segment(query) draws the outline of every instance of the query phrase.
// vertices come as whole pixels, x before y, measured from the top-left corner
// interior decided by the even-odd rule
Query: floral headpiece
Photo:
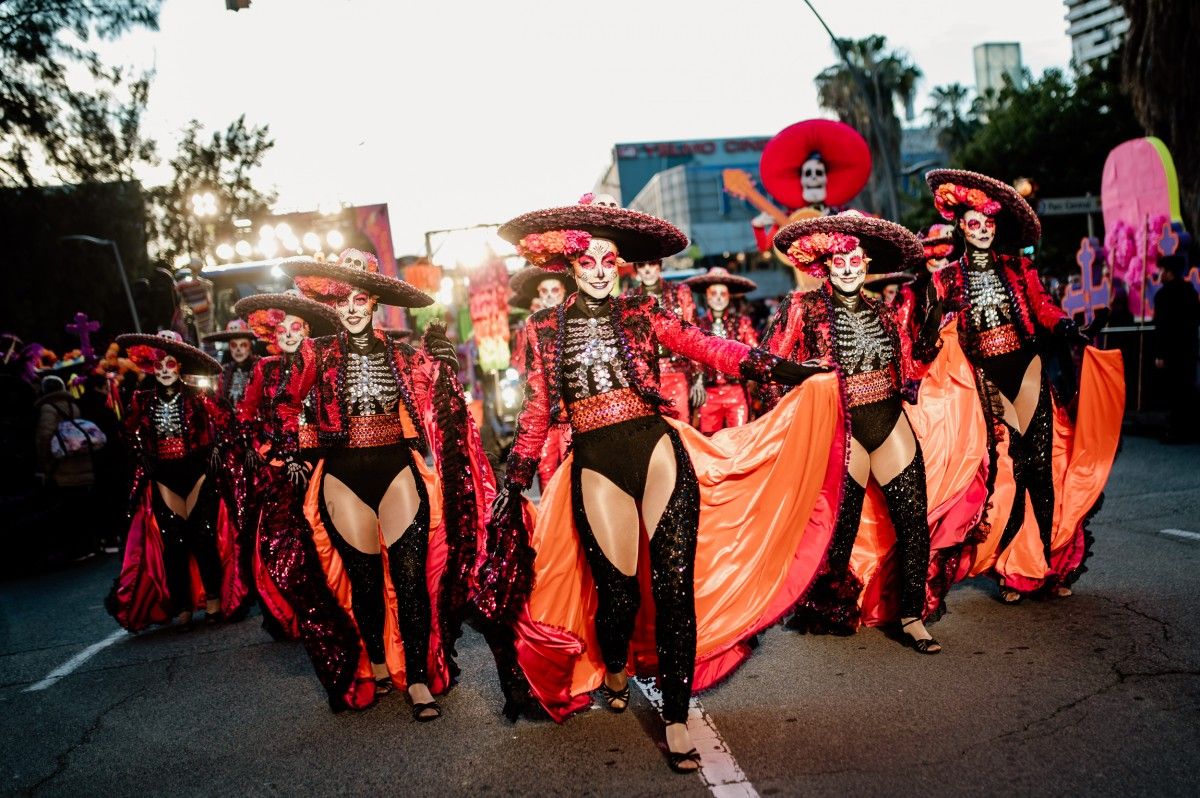
[[[849,253],[859,246],[860,242],[857,237],[839,232],[817,232],[797,238],[789,247],[786,254],[793,266],[815,276],[825,276],[825,269],[821,262],[822,257],[828,255]]]
[[[353,289],[349,284],[332,278],[318,275],[307,275],[294,277],[296,287],[304,294],[310,298],[326,304],[332,304],[349,297]]]
[[[142,344],[139,344],[128,347],[128,357],[135,365],[139,369],[143,371],[153,371],[157,363],[161,360],[166,357],[167,353],[163,350]]]
[[[518,254],[531,264],[548,270],[565,271],[567,260],[586,252],[593,238],[588,232],[580,230],[560,230],[540,233],[531,233],[521,238],[516,247]]]
[[[999,202],[990,198],[984,191],[977,189],[951,183],[941,183],[934,192],[934,203],[939,214],[948,221],[953,221],[956,216],[956,209],[967,210],[975,210],[988,216],[995,216],[1003,208]]]
[[[285,311],[277,308],[271,308],[252,311],[247,318],[249,327],[258,338],[266,342],[271,353],[276,355],[278,347],[275,341],[275,331],[278,324],[282,322],[287,315]]]

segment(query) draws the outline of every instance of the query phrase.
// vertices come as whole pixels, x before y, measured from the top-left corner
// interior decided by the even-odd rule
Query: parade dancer
[[[665,411],[668,415],[687,424],[690,419],[689,405],[701,406],[706,396],[703,383],[703,375],[696,371],[689,360],[660,346],[658,357],[658,368],[661,394],[670,402]],[[684,285],[667,285],[662,276],[662,259],[655,259],[650,261],[635,263],[637,285],[625,294],[631,297],[649,296],[654,298],[659,306],[671,313],[684,322],[695,325],[697,316],[694,298],[690,289]]]
[[[137,465],[132,488],[133,514],[121,571],[106,602],[106,608],[123,627],[135,631],[173,619],[182,630],[190,627],[194,609],[205,607],[208,622],[222,619],[222,606],[240,600],[246,591],[223,564],[222,552],[232,551],[231,530],[221,540],[203,505],[212,494],[208,476],[214,437],[212,400],[182,381],[182,375],[216,375],[221,366],[205,353],[185,343],[171,330],[154,335],[130,334],[116,338],[140,369],[154,374],[154,386],[135,393],[125,421],[128,444]],[[197,565],[203,588],[191,584],[191,560]]]
[[[903,323],[907,324],[913,333],[917,332],[911,325],[924,318],[930,303],[936,300],[936,292],[933,282],[932,275],[944,268],[959,257],[960,249],[956,241],[954,227],[948,224],[931,224],[918,234],[923,247],[924,268],[916,268],[909,281],[899,285],[896,299],[898,315]]]
[[[868,483],[873,479],[881,488],[899,548],[899,623],[906,642],[920,653],[933,654],[942,649],[925,628],[930,547],[925,459],[902,403],[904,393],[917,381],[938,352],[940,315],[935,311],[924,323],[922,334],[913,338],[887,305],[866,298],[861,291],[870,268],[894,272],[918,261],[921,251],[917,238],[899,225],[851,212],[792,223],[776,234],[776,246],[796,268],[828,280],[819,290],[789,294],[764,337],[764,347],[776,355],[798,361],[817,359],[835,364],[841,377],[848,421],[849,451],[836,531],[828,555],[827,568],[789,623],[795,629],[824,633],[853,634],[859,622],[859,599],[863,584],[851,568],[851,557],[859,530]],[[779,389],[769,385],[764,392],[773,400]]]
[[[735,551],[721,567],[740,574],[719,586],[709,583],[710,562],[697,556],[703,492],[680,432],[699,434],[663,417],[670,402],[661,392],[655,362],[663,348],[726,372],[758,380],[780,379],[796,384],[819,369],[787,363],[735,341],[711,337],[647,296],[613,297],[621,255],[643,263],[675,254],[688,239],[671,224],[645,214],[594,204],[550,209],[523,215],[502,226],[498,234],[517,245],[519,253],[555,253],[543,266],[573,270],[578,289],[563,305],[538,312],[529,319],[527,398],[489,530],[489,557],[480,577],[477,604],[488,618],[506,618],[517,625],[521,662],[537,698],[557,721],[590,703],[585,691],[602,687],[605,704],[616,713],[627,709],[630,698],[627,671],[631,654],[637,670],[657,674],[663,693],[669,766],[680,772],[693,772],[700,764],[686,727],[689,695],[727,674],[746,654],[737,646],[766,622],[767,606],[739,602],[741,586],[761,601],[776,592],[756,582],[771,573],[769,585],[776,588],[795,561],[816,559],[796,556],[805,523],[788,524],[774,562],[729,564],[770,546],[756,531],[753,511],[727,527],[715,510],[706,546],[718,542]],[[543,495],[532,540],[520,496],[531,483],[551,420],[571,423],[574,452]],[[654,599],[654,635],[649,647],[635,628],[641,593],[648,587]],[[722,594],[725,615],[710,616],[714,590]],[[810,473],[799,467],[789,476],[801,485]],[[752,478],[741,484],[748,499],[757,490]],[[790,583],[802,592],[812,570]],[[792,501],[772,509],[789,518]],[[747,537],[743,548],[731,543],[740,535]]]
[[[565,273],[532,265],[514,274],[510,282],[518,308],[531,309],[537,304],[537,309],[558,307],[574,289]],[[547,431],[546,442],[537,471],[540,486],[543,490],[565,458],[571,443],[570,424],[551,424]],[[518,371],[523,377],[528,367],[527,324],[522,324],[520,334],[515,337],[514,360],[518,364]]]
[[[363,639],[378,692],[387,692],[393,684],[407,688],[415,720],[430,722],[442,714],[432,694],[448,691],[457,670],[452,655],[465,613],[479,534],[485,519],[477,508],[494,494],[491,472],[455,373],[458,363],[454,347],[441,327],[429,327],[422,352],[373,328],[372,318],[378,302],[406,308],[428,306],[433,299],[401,280],[381,274],[375,256],[349,248],[332,265],[300,258],[281,264],[305,294],[334,307],[343,328],[336,336],[306,340],[300,347],[301,374],[289,383],[287,412],[296,413],[311,391],[324,459],[314,470],[305,509],[328,572],[348,579],[334,588],[345,597]],[[508,703],[520,700],[520,683],[512,657],[510,640],[490,638]],[[304,474],[297,454],[282,454],[291,475]],[[420,450],[433,449],[436,470],[429,470]],[[431,501],[439,502],[442,523],[434,525]]]
[[[1056,404],[1037,349],[1050,336],[1079,347],[1088,340],[1046,292],[1032,263],[1018,251],[1040,239],[1040,222],[1026,201],[1012,187],[979,173],[941,168],[925,174],[939,214],[955,226],[966,247],[962,257],[932,275],[939,295],[958,308],[958,327],[967,357],[975,368],[982,406],[990,426],[994,458],[992,508],[987,521],[992,533],[979,547],[974,572],[994,570],[1001,584],[1001,600],[1014,605],[1025,595],[1041,589],[1059,597],[1069,596],[1091,547],[1085,524],[1100,496],[1114,457],[1123,409],[1123,386],[1119,353],[1085,348],[1079,402],[1074,423]],[[1055,464],[1056,439],[1074,436],[1075,445],[1062,447],[1061,461]],[[1012,502],[1000,498],[1011,489]],[[1084,448],[1085,436],[1093,445]]]
[[[706,274],[695,276],[682,282],[687,288],[704,292],[706,311],[697,322],[697,326],[716,337],[736,340],[750,347],[758,346],[758,337],[748,314],[728,311],[732,296],[742,296],[756,289],[757,285],[750,279],[732,274],[722,267],[712,267]],[[750,410],[743,382],[711,368],[703,368],[702,373],[706,397],[700,408],[699,430],[705,434],[712,434],[719,430],[744,424],[749,420]]]
[[[245,318],[256,336],[267,343],[273,355],[259,360],[238,409],[238,420],[253,431],[252,463],[257,465],[254,483],[262,510],[255,528],[256,573],[263,607],[274,619],[275,627],[302,641],[334,711],[368,708],[374,699],[373,680],[356,678],[365,654],[357,629],[329,587],[303,511],[305,472],[311,471],[313,463],[304,462],[301,470],[293,468],[295,451],[304,449],[303,430],[313,430],[310,402],[303,403],[298,411],[288,400],[290,383],[300,378],[303,365],[297,353],[302,342],[312,334],[325,335],[341,327],[336,314],[330,307],[296,294],[262,294],[239,300],[234,311]]]

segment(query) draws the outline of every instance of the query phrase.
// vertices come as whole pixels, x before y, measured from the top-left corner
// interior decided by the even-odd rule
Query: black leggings
[[[599,602],[596,618],[597,635],[607,670],[614,673],[625,669],[640,598],[638,577],[623,575],[604,555],[590,527],[584,507],[581,474],[586,463],[627,461],[634,464],[626,478],[640,472],[639,463],[648,464],[652,450],[664,433],[668,436],[675,454],[677,471],[675,487],[649,545],[651,589],[655,603],[655,628],[664,721],[671,723],[686,721],[695,665],[696,627],[693,574],[699,517],[699,488],[692,464],[677,433],[658,418],[661,429],[652,437],[646,433],[633,436],[585,434],[575,438],[576,455],[572,467],[572,506],[574,518],[598,592]],[[645,471],[641,471],[641,489],[635,495],[625,487],[630,480],[613,481],[639,502],[645,487]]]
[[[1024,523],[1026,508],[1025,498],[1028,493],[1038,528],[1046,563],[1050,564],[1050,549],[1053,526],[1054,498],[1052,451],[1053,445],[1053,419],[1047,381],[1043,376],[1037,406],[1024,435],[1009,427],[1009,450],[1012,461],[1015,491],[1011,513],[1000,540],[1000,551],[1004,550],[1012,541]]]
[[[213,486],[206,481],[191,515],[185,519],[170,510],[163,499],[158,484],[152,482],[152,508],[163,538],[163,559],[172,615],[193,610],[190,558],[195,557],[206,596],[210,600],[220,598],[222,583],[222,566],[217,546],[216,531],[210,510],[215,496]],[[193,482],[184,495],[194,488]]]
[[[411,468],[420,503],[416,517],[400,538],[387,549],[388,568],[398,605],[398,622],[404,648],[406,677],[409,684],[426,683],[431,619],[431,604],[427,579],[427,560],[430,520],[429,499],[423,479],[417,470],[408,446],[358,450],[357,460],[375,485],[384,483],[384,490],[370,507],[377,513],[387,486],[406,468]],[[386,610],[382,554],[368,554],[357,549],[339,534],[328,513],[321,486],[319,507],[321,517],[350,581],[352,609],[370,659],[373,663],[382,664],[387,660],[383,634]],[[362,499],[363,495],[352,472],[344,469],[337,477]],[[402,466],[396,470],[396,453],[404,460]]]

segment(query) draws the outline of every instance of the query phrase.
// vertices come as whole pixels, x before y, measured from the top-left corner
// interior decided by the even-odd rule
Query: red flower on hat
[[[560,267],[565,269],[565,262],[570,258],[584,253],[590,245],[592,236],[583,230],[561,230],[529,234],[520,239],[516,248],[518,253],[532,265],[544,268]]]
[[[349,284],[327,277],[315,275],[295,277],[295,283],[298,289],[309,298],[327,304],[333,304],[340,300],[348,298],[352,292],[352,288]]]
[[[826,255],[849,253],[859,246],[860,242],[857,237],[839,232],[816,232],[811,234],[797,238],[789,247],[786,254],[793,266],[815,276],[824,276],[825,270],[819,261]]]
[[[166,357],[166,352],[162,350],[143,344],[139,344],[128,347],[128,357],[141,371],[150,371],[154,370],[156,364],[161,360]]]
[[[277,326],[287,315],[282,309],[270,308],[253,311],[248,317],[248,326],[260,340],[267,341],[269,348],[275,347],[275,330]]]
[[[955,219],[957,209],[965,206],[970,209],[975,210],[988,216],[994,216],[1002,209],[1000,203],[991,199],[983,190],[950,183],[943,183],[937,187],[934,193],[935,208],[944,219],[951,221]]]

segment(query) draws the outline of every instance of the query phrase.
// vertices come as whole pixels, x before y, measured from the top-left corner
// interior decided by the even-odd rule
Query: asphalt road
[[[1097,540],[1091,567],[1070,599],[1001,606],[989,581],[960,584],[950,595],[951,614],[932,628],[947,650],[938,657],[921,657],[872,629],[850,639],[804,637],[778,627],[766,634],[755,656],[727,683],[701,697],[693,730],[709,722],[718,736],[705,745],[705,775],[685,776],[669,773],[659,750],[660,729],[647,698],[635,691],[631,712],[618,716],[596,708],[564,723],[505,723],[487,649],[472,632],[463,643],[463,680],[443,702],[446,717],[432,724],[415,724],[402,694],[396,692],[366,713],[331,715],[299,644],[273,643],[255,620],[181,635],[165,631],[112,637],[117,628],[102,608],[102,598],[117,566],[113,557],[0,588],[0,793],[47,795],[154,795],[395,794],[422,796],[533,794],[574,795],[1196,795],[1200,773],[1200,537],[1163,535],[1164,528],[1200,533],[1200,447],[1165,447],[1144,438],[1127,439],[1094,529]],[[110,643],[69,674],[43,689],[29,690],[92,644]]]

